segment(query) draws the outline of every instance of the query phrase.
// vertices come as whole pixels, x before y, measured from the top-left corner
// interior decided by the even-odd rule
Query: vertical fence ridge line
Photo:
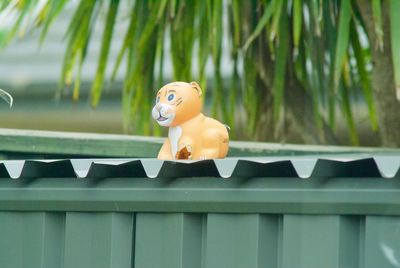
[[[207,242],[206,251],[205,268],[213,268],[217,267],[221,268],[262,267],[276,267],[277,259],[278,221],[278,216],[271,214],[224,214],[212,213],[208,215],[207,230]]]
[[[182,268],[201,268],[202,250],[203,231],[202,229],[204,214],[184,213],[183,216],[183,242]]]
[[[135,257],[135,266],[142,268],[201,268],[202,227],[203,215],[191,213],[137,213],[136,232],[137,230]]]
[[[278,216],[277,229],[278,227],[277,236],[277,268],[282,268],[283,262],[283,239],[284,235],[283,231],[284,225],[284,214],[279,214]]]
[[[339,238],[338,249],[338,268],[343,267],[359,267],[360,265],[359,258],[360,260],[360,250],[359,252],[361,235],[360,230],[362,219],[360,216],[350,215],[343,216],[343,215],[339,217],[338,225],[339,223],[339,233],[338,240]]]
[[[133,224],[132,231],[132,237],[131,235],[132,243],[132,247],[131,252],[132,250],[131,259],[131,268],[135,268],[135,264],[136,248],[136,217],[137,213],[135,212],[133,213],[132,214],[132,226]]]
[[[43,264],[42,268],[64,267],[63,261],[65,248],[65,213],[61,212],[44,212],[44,220],[43,243]]]
[[[13,268],[17,267],[21,268],[36,267],[48,268],[59,267],[59,263],[61,262],[63,246],[62,244],[63,230],[62,224],[63,218],[63,213],[45,212],[0,212],[0,267],[5,268]]]
[[[364,268],[365,266],[365,249],[366,243],[365,245],[366,233],[366,220],[367,216],[363,215],[364,216],[360,216],[359,238],[359,260],[358,265],[359,263],[359,268]]]
[[[111,245],[110,249],[111,255],[111,264],[110,268],[118,267],[125,268],[130,268],[131,266],[130,260],[132,255],[131,238],[133,230],[133,219],[131,213],[120,213],[122,212],[115,213],[115,212],[110,215],[112,223],[110,233]]]
[[[201,248],[202,252],[201,257],[201,262],[200,267],[202,268],[206,268],[206,261],[207,255],[206,257],[207,249],[207,229],[208,217],[209,213],[205,213],[202,219],[202,241]]]
[[[257,254],[259,259],[257,265],[258,268],[269,267],[278,267],[279,263],[278,259],[279,253],[280,235],[280,215],[274,214],[258,214],[258,227],[259,225],[257,236],[258,234],[258,244],[259,246]]]
[[[130,268],[130,262],[132,251],[131,245],[132,217],[132,213],[112,213],[108,212],[96,213],[74,212],[67,212],[66,219],[66,234],[65,243],[66,247],[65,254],[65,268],[98,268],[121,267]]]

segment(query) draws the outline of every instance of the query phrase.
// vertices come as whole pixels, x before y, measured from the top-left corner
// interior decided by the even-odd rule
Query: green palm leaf
[[[280,8],[279,1],[276,0],[272,0],[267,6],[265,10],[254,31],[251,35],[246,41],[244,46],[244,50],[247,50],[250,44],[259,36],[261,32],[269,21],[272,16],[273,16],[274,12],[280,12]]]
[[[287,12],[283,12],[280,16],[279,28],[276,52],[276,63],[274,71],[274,75],[273,90],[274,95],[273,112],[275,120],[276,121],[279,119],[280,113],[284,105],[283,100],[285,85],[285,78],[287,59],[289,51],[289,45],[288,47],[289,40],[288,17]],[[286,0],[284,0],[281,8],[285,10],[286,6]]]
[[[394,0],[390,0],[390,16],[391,20],[390,25],[391,46],[392,52],[392,57],[394,72],[396,88],[396,95],[398,100],[400,101],[400,26],[399,28],[400,22],[400,17],[398,13],[400,9],[400,1]]]
[[[182,0],[141,0],[126,2],[130,12],[126,19],[129,23],[116,59],[109,59],[111,42],[119,14],[120,1],[80,0],[65,33],[67,46],[62,67],[60,82],[62,88],[73,85],[72,99],[79,100],[82,67],[85,62],[94,27],[105,7],[106,12],[98,63],[91,89],[90,99],[92,106],[97,106],[101,98],[106,77],[107,66],[113,65],[111,80],[114,81],[121,64],[126,61],[126,70],[122,92],[122,103],[124,114],[124,129],[143,134],[160,134],[160,129],[154,126],[143,114],[149,114],[157,90],[164,82],[166,68],[171,68],[174,80],[199,81],[205,94],[211,93],[213,114],[236,130],[237,109],[243,110],[242,119],[246,124],[245,137],[284,140],[284,137],[274,137],[268,133],[278,133],[276,126],[286,126],[289,118],[297,121],[296,126],[302,126],[305,115],[292,114],[286,117],[286,112],[293,113],[294,109],[287,109],[291,94],[288,90],[300,90],[294,96],[301,97],[302,101],[313,104],[305,112],[319,133],[313,133],[314,137],[322,136],[327,131],[331,133],[336,124],[336,115],[342,115],[347,124],[351,143],[358,144],[356,118],[352,108],[354,88],[361,88],[372,128],[377,129],[379,121],[375,106],[371,76],[376,65],[371,64],[377,48],[383,56],[390,52],[399,100],[400,96],[400,29],[400,20],[396,13],[400,8],[399,0],[391,0],[387,3],[379,0],[373,0],[367,3],[369,12],[362,12],[362,0],[354,1],[335,0],[331,1],[315,0],[261,0],[257,1],[223,0],[186,1]],[[68,0],[48,0],[38,11],[39,0],[9,1],[0,1],[0,12],[10,9],[17,14],[14,26],[4,34],[3,43],[8,43],[18,34],[41,28],[40,42],[44,42],[50,27],[69,2]],[[222,67],[224,37],[228,38],[230,64]],[[390,10],[390,36],[384,36],[388,3]],[[206,69],[211,62],[214,72],[213,76],[206,78]],[[167,53],[171,54],[172,66],[166,66],[164,59]],[[384,46],[388,37],[390,41],[391,52],[383,51]],[[372,35],[368,29],[372,22],[374,40],[365,40]],[[365,13],[370,13],[370,21],[365,20]],[[226,68],[231,75],[226,76]],[[206,85],[211,79],[213,84]],[[30,19],[35,27],[30,26]]]
[[[119,4],[119,0],[111,0],[108,12],[103,35],[98,65],[95,78],[91,90],[91,104],[94,108],[97,106],[101,96],[104,79],[110,46],[112,38],[114,25],[115,25],[115,20],[118,9]]]
[[[336,91],[339,85],[340,80],[347,49],[348,48],[349,36],[351,17],[351,6],[350,1],[342,1],[340,8],[340,14],[337,34],[336,45],[335,56],[333,64],[333,91]]]
[[[295,49],[298,49],[299,44],[300,40],[302,24],[302,9],[301,11],[302,5],[302,0],[294,0],[293,3],[293,40]]]

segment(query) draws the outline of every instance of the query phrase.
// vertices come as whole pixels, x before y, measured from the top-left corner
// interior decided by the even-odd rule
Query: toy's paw
[[[176,154],[175,158],[178,159],[191,159],[192,157],[192,149],[190,145],[184,145],[181,149],[180,148]]]
[[[209,158],[205,155],[201,155],[199,158],[199,160],[206,160]]]

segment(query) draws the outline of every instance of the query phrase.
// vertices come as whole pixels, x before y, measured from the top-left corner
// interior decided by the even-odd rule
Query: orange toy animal
[[[204,116],[201,112],[202,105],[201,98],[202,90],[196,82],[187,83],[185,82],[174,82],[164,86],[157,92],[156,103],[152,110],[152,117],[157,121],[159,125],[169,127],[168,137],[164,143],[158,155],[158,159],[170,160],[177,159],[187,159],[198,160],[219,158],[223,158],[227,155],[228,149],[229,136],[226,126],[211,118]]]

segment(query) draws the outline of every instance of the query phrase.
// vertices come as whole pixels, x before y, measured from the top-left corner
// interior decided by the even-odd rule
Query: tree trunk
[[[393,68],[392,55],[390,39],[390,24],[389,1],[382,1],[383,44],[383,50],[380,50],[375,44],[376,37],[373,19],[371,1],[357,0],[357,3],[363,18],[368,34],[372,57],[372,63],[373,67],[372,72],[372,82],[375,99],[375,103],[377,108],[377,117],[383,146],[392,147],[400,147],[400,101],[396,99],[396,91]]]
[[[267,48],[268,44],[265,38],[258,38],[258,55],[254,63],[257,67],[259,74],[259,81],[258,85],[261,90],[260,98],[261,102],[257,130],[258,140],[267,140],[275,142],[287,142],[286,138],[294,135],[299,137],[305,144],[337,144],[338,141],[332,130],[324,120],[323,127],[319,129],[314,119],[314,112],[312,99],[295,76],[292,65],[294,61],[289,53],[287,67],[285,88],[284,92],[285,108],[285,113],[278,124],[274,123],[272,116],[272,101],[273,95],[272,91],[274,74],[272,66],[276,66]],[[289,38],[289,51],[293,51],[294,44],[290,35]],[[264,33],[259,36],[266,36]]]

